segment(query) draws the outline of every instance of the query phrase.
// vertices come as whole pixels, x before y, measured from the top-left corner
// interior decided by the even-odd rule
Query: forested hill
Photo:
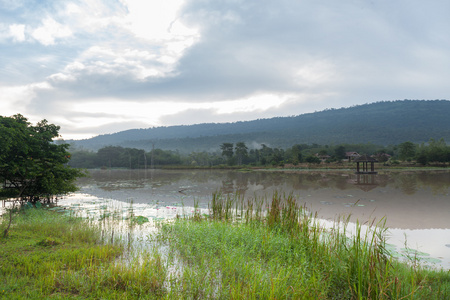
[[[150,150],[153,144],[155,148],[170,150],[178,150],[186,153],[194,151],[211,151],[218,150],[220,145],[225,142],[235,143],[242,141],[251,147],[254,143],[265,144],[272,147],[286,148],[296,144],[316,144],[369,143],[384,145],[397,144],[407,141],[418,143],[427,142],[431,138],[437,139],[444,138],[448,143],[450,139],[450,101],[446,100],[404,100],[400,101],[379,102],[346,108],[332,109],[290,117],[280,117],[250,121],[230,123],[215,123],[128,130],[112,134],[102,135],[89,139],[83,140],[67,141],[78,147],[95,150],[105,146],[112,145]]]

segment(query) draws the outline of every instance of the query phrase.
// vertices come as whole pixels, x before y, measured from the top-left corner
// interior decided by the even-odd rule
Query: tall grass
[[[15,213],[8,237],[0,239],[0,299],[76,299],[116,299],[120,298],[131,299],[158,299],[166,293],[164,285],[167,277],[166,268],[159,253],[154,252],[142,253],[138,256],[132,257],[127,261],[121,259],[128,249],[123,239],[111,237],[111,231],[107,227],[104,220],[100,223],[42,209],[28,209]],[[6,226],[6,221],[2,220],[0,227]]]
[[[294,196],[275,193],[270,201],[255,198],[245,201],[240,195],[230,196],[214,195],[211,203],[210,216],[180,219],[173,223],[163,225],[161,238],[171,246],[174,256],[181,260],[176,263],[182,270],[171,282],[169,295],[174,298],[215,299],[450,299],[450,281],[448,272],[422,269],[419,265],[402,263],[392,258],[387,250],[384,236],[386,230],[383,221],[372,225],[369,230],[364,230],[360,223],[356,224],[356,231],[350,235],[348,231],[348,219],[338,221],[333,228],[324,228],[313,215],[297,204]]]

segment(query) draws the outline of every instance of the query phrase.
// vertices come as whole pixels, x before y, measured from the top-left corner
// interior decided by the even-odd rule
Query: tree
[[[302,150],[306,148],[308,146],[306,145],[301,145],[297,144],[293,146],[292,145],[291,152],[292,153],[291,155],[293,164],[296,165],[299,163],[300,163],[303,161]]]
[[[316,156],[312,155],[310,155],[306,157],[305,160],[307,163],[316,164],[320,164],[321,162],[320,158]]]
[[[404,142],[399,145],[399,156],[400,160],[406,161],[410,161],[411,160],[415,157],[416,153],[416,145],[411,142],[407,141],[408,142]]]
[[[444,139],[442,137],[438,142],[434,139],[430,139],[428,149],[428,161],[433,162],[447,162],[449,157],[449,149],[446,144]]]
[[[231,163],[231,160],[233,156],[233,143],[223,143],[220,147],[222,151],[222,156],[223,156],[227,157],[228,163]]]
[[[60,127],[43,120],[34,126],[22,115],[18,114],[11,117],[0,117],[0,180],[4,183],[0,191],[3,196],[14,197],[34,202],[40,199],[45,198],[49,200],[51,196],[69,193],[77,190],[75,183],[76,178],[86,175],[82,170],[70,168],[67,164],[70,159],[70,154],[67,150],[69,146],[68,144],[55,144],[52,139],[58,137]]]
[[[248,148],[245,144],[244,142],[237,142],[235,148],[235,152],[237,157],[238,163],[238,165],[242,165],[243,158],[246,158],[248,155]]]
[[[335,154],[336,159],[341,160],[345,159],[346,157],[346,151],[345,146],[341,145],[339,146],[337,146],[334,151],[334,156]]]

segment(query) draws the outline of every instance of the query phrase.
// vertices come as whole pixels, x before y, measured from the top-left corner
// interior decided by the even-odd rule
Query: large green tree
[[[67,164],[71,156],[67,150],[69,146],[68,144],[57,144],[53,142],[53,139],[58,137],[60,127],[43,120],[35,125],[33,125],[23,116],[18,114],[11,117],[6,117],[0,116],[0,179],[2,183],[0,192],[2,196],[15,197],[32,201],[36,201],[40,199],[50,199],[50,197],[76,191],[75,179],[84,175],[83,171],[69,167]]]
[[[413,143],[409,141],[405,142],[404,142],[399,145],[399,156],[400,160],[406,161],[410,161],[411,160],[415,157],[416,153],[416,145]]]
[[[235,148],[235,152],[237,157],[238,165],[242,165],[243,161],[243,159],[247,158],[248,154],[248,148],[244,142],[237,142]]]
[[[234,152],[233,153],[233,148],[234,144],[232,143],[224,143],[222,144],[221,144],[220,148],[222,151],[222,156],[224,156],[226,157],[229,164],[232,164],[232,159]]]

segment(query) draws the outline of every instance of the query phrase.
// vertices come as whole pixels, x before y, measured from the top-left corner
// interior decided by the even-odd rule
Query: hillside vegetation
[[[410,141],[416,143],[428,142],[430,138],[450,140],[450,101],[446,100],[399,100],[373,103],[338,109],[332,109],[290,117],[280,117],[250,121],[230,123],[209,123],[185,126],[175,126],[128,130],[112,134],[102,135],[86,140],[69,141],[73,146],[91,150],[97,150],[108,145],[129,147],[150,150],[154,147],[165,150],[177,150],[183,153],[217,150],[220,145],[225,142],[235,143],[244,141],[247,145],[258,144],[264,144],[284,149],[297,144],[313,144],[332,145],[344,143],[372,143],[380,145],[390,145]]]

